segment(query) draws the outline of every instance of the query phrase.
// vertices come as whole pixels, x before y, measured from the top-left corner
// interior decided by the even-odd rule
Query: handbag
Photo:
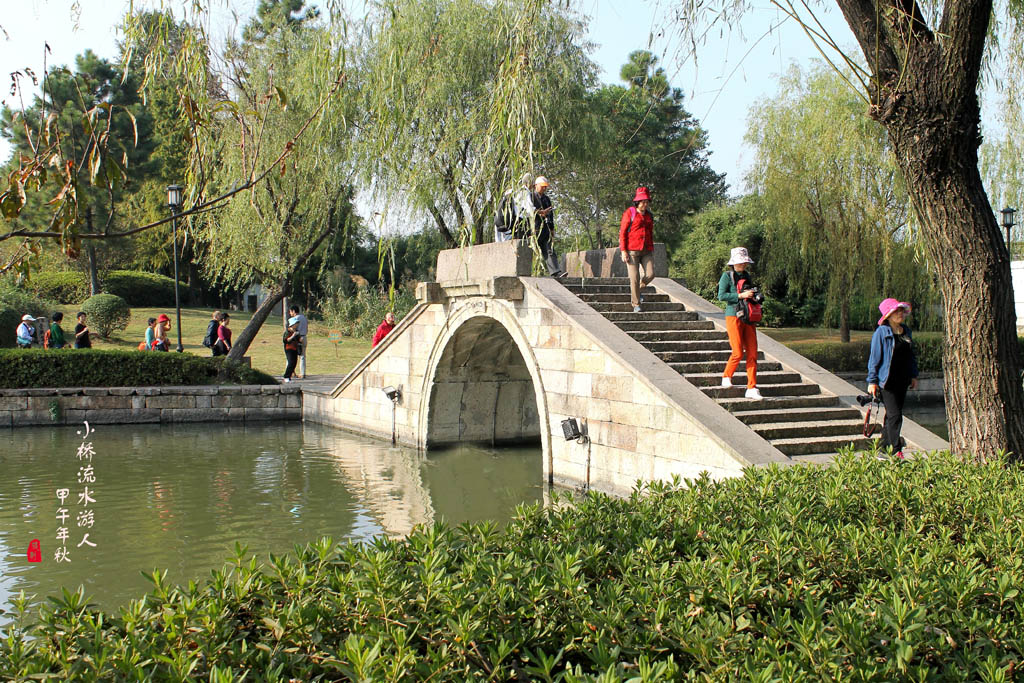
[[[762,321],[763,317],[762,304],[754,300],[758,297],[740,298],[736,306],[737,312],[737,319],[745,324],[754,325]],[[730,275],[734,286],[738,294],[742,292],[747,283],[751,281],[749,277],[742,280],[738,287],[735,275],[735,271],[730,271]]]

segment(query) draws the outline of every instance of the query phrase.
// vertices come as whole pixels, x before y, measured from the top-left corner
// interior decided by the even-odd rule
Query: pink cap
[[[882,315],[877,323],[880,327],[892,313],[901,308],[906,310],[909,314],[912,308],[909,302],[901,302],[894,298],[887,298],[880,303],[878,307]]]

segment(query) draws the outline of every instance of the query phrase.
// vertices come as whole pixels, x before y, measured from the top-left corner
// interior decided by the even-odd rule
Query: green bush
[[[240,548],[235,558],[205,581],[174,588],[156,571],[150,593],[113,614],[99,614],[80,591],[53,598],[34,618],[19,600],[7,635],[0,640],[0,674],[9,679],[52,677],[67,680],[237,680],[260,671],[259,680],[610,681],[1011,680],[1024,655],[1024,496],[1024,469],[997,459],[986,463],[945,453],[909,462],[844,456],[830,467],[749,468],[742,478],[716,482],[705,476],[683,488],[651,484],[624,501],[593,494],[568,504],[522,509],[503,531],[495,523],[419,527],[404,540],[381,538],[372,543],[332,545],[327,539],[260,565]]]
[[[792,342],[787,344],[788,347],[831,372],[849,372],[866,371],[870,350],[870,341],[859,341],[850,343],[832,342]],[[943,372],[942,363],[943,351],[945,344],[940,334],[918,333],[914,338],[919,372]],[[1024,359],[1024,337],[1019,338],[1021,358]]]
[[[16,328],[20,323],[23,315],[28,314],[34,317],[51,315],[55,306],[54,302],[45,301],[29,291],[16,285],[11,278],[0,279],[0,348],[13,348],[16,344]]]
[[[95,328],[102,338],[108,339],[113,332],[126,329],[130,321],[131,311],[124,299],[112,294],[97,294],[86,300],[81,307],[83,312],[87,313],[90,328]]]
[[[224,383],[245,384],[277,384],[276,380],[267,374],[221,357],[215,358],[175,353],[78,349],[45,350],[41,349],[0,349],[0,388],[29,388],[115,386],[199,385]]]
[[[41,298],[63,304],[78,305],[89,296],[90,287],[87,277],[80,272],[68,271],[45,271],[33,274],[25,283],[26,289]]]
[[[174,279],[159,274],[136,271],[115,270],[106,274],[103,279],[103,291],[121,297],[132,307],[169,307],[175,305]],[[179,293],[183,306],[189,299],[190,291],[186,284],[179,282]]]

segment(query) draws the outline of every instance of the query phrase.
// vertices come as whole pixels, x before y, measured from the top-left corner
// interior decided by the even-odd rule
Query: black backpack
[[[219,327],[219,322],[215,320],[211,320],[208,326],[206,334],[202,342],[203,346],[208,348],[212,348],[214,344],[215,336]]]
[[[503,196],[496,209],[494,221],[495,229],[504,233],[510,233],[514,231],[515,223],[518,217],[514,200],[512,193],[508,193]]]

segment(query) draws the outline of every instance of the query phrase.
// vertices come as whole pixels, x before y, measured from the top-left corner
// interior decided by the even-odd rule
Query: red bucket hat
[[[158,317],[157,321],[160,322],[170,322],[170,318],[165,314],[160,314]]]
[[[648,193],[648,189],[642,186],[637,188],[635,196],[633,200],[634,202],[643,201],[650,201],[650,197]]]

